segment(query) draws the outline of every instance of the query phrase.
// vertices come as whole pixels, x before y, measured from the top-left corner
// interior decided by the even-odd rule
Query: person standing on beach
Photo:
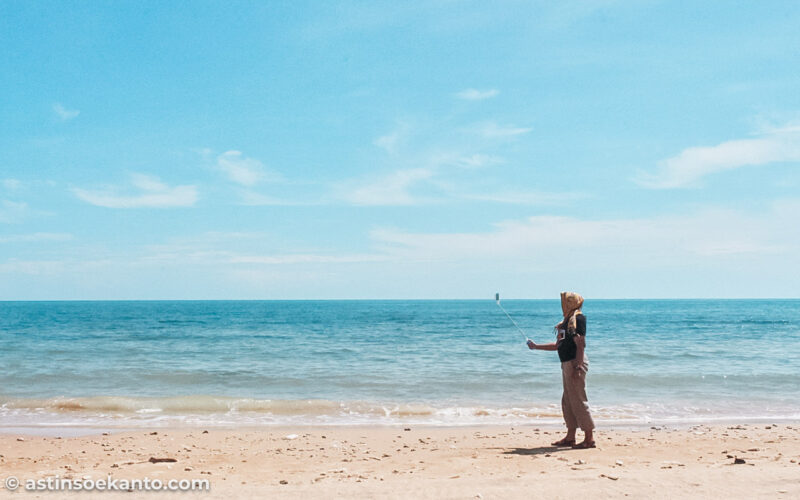
[[[553,443],[554,446],[571,446],[575,448],[595,448],[595,442],[593,436],[594,424],[589,407],[585,388],[589,362],[585,352],[586,319],[581,310],[584,300],[579,294],[572,292],[561,292],[561,304],[563,319],[556,325],[557,337],[556,342],[547,344],[537,344],[528,339],[528,347],[533,350],[557,351],[561,362],[563,387],[562,410],[567,429],[566,437]],[[576,431],[579,426],[585,432],[584,442],[576,444]]]

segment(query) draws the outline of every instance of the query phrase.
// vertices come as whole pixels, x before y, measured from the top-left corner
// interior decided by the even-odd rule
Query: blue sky
[[[0,2],[0,299],[166,299],[491,298],[496,290],[508,297],[555,298],[562,289],[574,289],[589,297],[799,297],[800,235],[800,6],[797,2],[666,2],[653,1],[475,2],[450,0],[419,2]]]

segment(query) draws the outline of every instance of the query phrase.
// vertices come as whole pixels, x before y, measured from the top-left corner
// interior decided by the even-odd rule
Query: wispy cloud
[[[374,254],[338,254],[334,255],[312,254],[286,254],[282,255],[241,255],[231,256],[227,261],[232,264],[257,264],[270,265],[293,264],[309,264],[318,263],[329,264],[352,263],[375,262],[387,261],[388,257],[384,255]]]
[[[142,253],[136,256],[124,256],[127,262],[149,264],[155,262],[161,263],[200,264],[218,268],[239,269],[243,267],[288,265],[297,264],[337,264],[386,261],[388,256],[377,253],[359,253],[328,251],[311,248],[287,248],[271,234],[254,232],[207,232],[196,236],[176,238],[165,243],[145,246]],[[270,248],[277,244],[285,248]]]
[[[466,155],[460,156],[453,162],[458,166],[469,169],[476,169],[504,163],[504,159],[498,156],[483,154],[473,154],[471,155]]]
[[[497,138],[512,137],[526,134],[532,131],[532,128],[526,127],[520,127],[512,125],[501,125],[494,122],[488,122],[481,125],[477,128],[479,134],[487,138]]]
[[[10,259],[4,262],[0,262],[0,274],[18,274],[38,276],[39,275],[54,275],[65,271],[68,267],[67,263],[62,261],[50,260],[32,260]]]
[[[40,232],[36,233],[11,235],[5,236],[0,236],[0,243],[28,243],[35,242],[35,243],[51,241],[65,241],[72,240],[74,236],[68,233],[55,233]]]
[[[506,190],[504,191],[490,191],[470,193],[463,193],[459,196],[464,199],[471,200],[506,204],[539,206],[546,205],[562,205],[587,197],[581,193],[568,193],[562,192],[554,193],[538,191],[512,190]]]
[[[800,127],[790,125],[771,129],[757,138],[742,139],[727,141],[714,146],[694,147],[687,148],[677,155],[660,162],[656,173],[642,173],[634,180],[640,185],[653,189],[683,188],[692,186],[705,176],[725,171],[751,166],[758,166],[776,163],[800,161]]]
[[[394,153],[396,149],[397,144],[399,140],[399,132],[392,132],[392,133],[381,136],[375,139],[373,142],[374,145],[385,150],[390,153]]]
[[[193,185],[183,185],[171,187],[162,182],[158,177],[140,174],[132,174],[130,183],[139,192],[135,194],[122,194],[120,188],[113,187],[97,190],[90,190],[79,188],[72,188],[73,193],[82,200],[93,205],[110,208],[164,208],[193,206],[198,199],[197,188]]]
[[[340,186],[340,197],[349,202],[356,205],[378,206],[383,205],[414,205],[425,201],[425,199],[414,195],[411,191],[413,187],[433,177],[434,173],[431,169],[423,168],[413,168],[396,171],[378,179],[362,184],[354,186],[350,183]]]
[[[454,95],[458,98],[465,100],[482,100],[491,98],[497,96],[500,92],[496,89],[480,90],[471,88],[460,91]]]
[[[465,191],[464,182],[482,176],[476,170],[507,163],[506,159],[500,155],[502,143],[509,139],[531,132],[531,128],[499,124],[493,121],[455,125],[446,120],[416,120],[412,128],[407,120],[398,120],[395,129],[373,140],[372,144],[393,155],[389,159],[377,158],[378,162],[385,161],[392,170],[379,177],[372,175],[333,184],[333,198],[356,205],[381,206],[417,205],[475,199],[461,194]],[[480,181],[493,181],[493,175],[487,172]],[[464,97],[480,97],[465,90]],[[497,91],[482,91],[488,95]],[[518,196],[513,199],[518,201],[522,198]]]
[[[394,130],[373,140],[373,144],[391,154],[394,154],[402,143],[407,137],[412,128],[407,122],[400,122]]]
[[[322,199],[285,199],[272,196],[261,193],[248,189],[243,189],[239,191],[240,204],[247,206],[313,206],[325,204]]]
[[[0,181],[0,183],[5,189],[11,191],[19,189],[22,185],[21,181],[11,178],[7,178]]]
[[[737,277],[719,280],[720,272],[741,268],[745,274],[749,264],[758,263],[757,275],[792,282],[800,263],[800,233],[784,230],[792,224],[800,207],[798,198],[776,202],[770,210],[754,214],[736,210],[711,208],[681,215],[621,218],[541,216],[503,221],[477,231],[424,233],[390,228],[377,229],[369,233],[371,245],[363,249],[314,248],[266,233],[203,233],[190,238],[178,237],[160,245],[145,245],[114,250],[82,247],[62,254],[58,260],[47,254],[0,260],[0,274],[61,277],[95,297],[107,290],[101,281],[116,280],[127,285],[131,274],[141,278],[150,293],[152,277],[172,276],[189,287],[165,288],[166,297],[197,298],[195,290],[213,289],[210,299],[222,289],[239,297],[262,297],[272,289],[275,298],[291,295],[308,298],[308,290],[325,291],[317,296],[346,295],[355,289],[366,290],[373,296],[425,295],[439,288],[445,296],[477,296],[485,292],[486,283],[500,283],[505,289],[531,290],[530,278],[551,282],[541,289],[575,282],[583,290],[613,290],[617,293],[657,293],[664,284],[649,285],[641,281],[642,272],[669,272],[673,280],[708,284],[705,288],[687,288],[685,294],[724,295],[745,293],[741,287],[732,293]],[[18,235],[23,240],[50,239],[45,236]],[[136,288],[121,289],[127,297],[136,296]],[[773,283],[758,295],[776,291]],[[789,294],[792,287],[784,285],[779,294]],[[578,241],[582,244],[565,247],[564,241]],[[375,282],[375,273],[387,279]]]
[[[52,105],[52,110],[61,121],[68,121],[75,118],[80,114],[80,110],[72,110],[67,108],[60,103],[56,103]]]
[[[254,158],[245,157],[240,151],[231,150],[221,154],[217,158],[217,167],[221,171],[233,182],[246,187],[252,187],[262,182],[277,182],[282,180],[282,176],[264,166],[262,162]]]
[[[406,164],[419,166],[398,169],[378,177],[355,179],[335,185],[335,198],[354,205],[373,206],[406,206],[469,200],[478,201],[489,201],[513,204],[545,204],[545,193],[537,193],[536,202],[532,202],[527,193],[520,191],[506,191],[494,193],[475,187],[475,177],[480,178],[479,184],[485,184],[489,179],[477,172],[481,169],[505,163],[505,159],[498,156],[479,153],[461,153],[457,151],[437,151],[432,153],[404,158]],[[562,202],[567,201],[568,197],[562,194],[560,198]]]
[[[29,210],[26,202],[17,202],[9,200],[0,200],[0,223],[15,223],[19,222],[27,215]]]
[[[705,259],[709,257],[780,256],[793,261],[800,244],[800,236],[780,230],[796,217],[791,213],[798,208],[796,203],[775,206],[768,213],[756,215],[725,209],[708,209],[687,215],[595,220],[556,216],[536,216],[525,219],[500,222],[490,231],[468,233],[412,233],[390,229],[376,229],[371,232],[372,239],[380,250],[401,260],[441,260],[459,262],[472,260],[507,259],[535,263],[566,262],[565,266],[613,266],[639,265],[651,268],[666,265],[688,265],[691,259]],[[571,250],[565,261],[561,241],[581,241],[580,245]]]

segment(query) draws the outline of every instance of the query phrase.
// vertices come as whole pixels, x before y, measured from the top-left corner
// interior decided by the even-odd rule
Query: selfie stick
[[[505,314],[514,325],[525,338],[526,342],[530,340],[523,330],[521,329],[515,321],[502,306],[500,303],[500,298],[499,293],[496,293],[495,299],[498,306]]]

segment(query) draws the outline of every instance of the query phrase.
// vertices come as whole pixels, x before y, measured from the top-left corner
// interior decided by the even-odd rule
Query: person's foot
[[[582,449],[595,448],[596,446],[595,442],[593,441],[583,441],[583,442],[576,444],[572,444],[572,448],[575,449]]]
[[[566,437],[562,439],[551,443],[554,446],[574,446],[576,442],[574,438],[570,438]]]

